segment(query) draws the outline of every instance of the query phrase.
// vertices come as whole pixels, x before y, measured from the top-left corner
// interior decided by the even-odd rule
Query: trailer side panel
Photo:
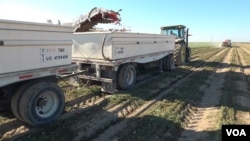
[[[35,23],[15,21],[0,20],[0,56],[0,74],[36,69],[58,66],[71,64],[71,60],[72,50],[71,48],[72,44],[72,33],[73,27],[56,25]]]
[[[72,57],[75,58],[89,59],[112,60],[116,60],[133,57],[150,54],[155,53],[159,53],[165,51],[174,50],[175,36],[169,36],[153,34],[126,33],[126,32],[89,32],[85,33],[75,33],[73,36],[74,41],[73,42],[73,48]]]

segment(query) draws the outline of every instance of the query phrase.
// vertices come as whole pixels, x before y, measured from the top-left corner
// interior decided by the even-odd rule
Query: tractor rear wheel
[[[185,43],[177,43],[175,46],[174,58],[175,66],[179,66],[184,64],[186,61],[186,54]]]

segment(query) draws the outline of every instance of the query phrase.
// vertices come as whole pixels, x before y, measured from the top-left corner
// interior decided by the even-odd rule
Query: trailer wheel
[[[22,97],[24,92],[28,87],[34,83],[35,82],[32,81],[25,83],[19,86],[15,92],[14,93],[13,97],[11,99],[11,107],[12,111],[15,116],[16,117],[20,120],[23,121],[22,117],[21,117],[19,109],[20,109],[20,103],[21,97]]]
[[[127,89],[128,89],[134,86],[136,81],[136,71],[134,66],[130,64],[126,64],[122,66],[121,66],[120,70],[118,72],[118,84],[119,88],[124,90]]]
[[[174,69],[175,67],[174,59],[173,54],[171,54],[167,56],[162,59],[162,67],[163,71],[170,71]]]
[[[179,66],[184,64],[186,61],[186,54],[185,43],[179,43],[175,45],[175,49],[174,56],[175,66]]]
[[[59,117],[62,112],[64,108],[64,94],[60,87],[55,84],[56,83],[46,82],[37,82],[29,87],[24,91],[19,104],[20,108],[19,110],[21,116],[23,120],[33,126],[38,126],[50,123],[58,117]]]
[[[174,69],[175,69],[174,57],[173,54],[169,54],[171,55],[168,55],[167,60],[167,70],[170,71]]]

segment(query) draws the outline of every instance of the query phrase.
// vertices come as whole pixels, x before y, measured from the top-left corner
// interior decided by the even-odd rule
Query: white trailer
[[[153,66],[159,67],[161,71],[166,71],[174,68],[175,36],[167,35],[118,32],[81,32],[85,26],[79,26],[82,30],[77,30],[70,26],[24,22],[4,20],[0,20],[0,110],[5,108],[7,102],[11,101],[11,108],[15,116],[21,120],[31,125],[36,126],[46,124],[56,119],[61,113],[64,107],[64,94],[60,87],[56,84],[58,75],[75,73],[82,79],[92,80],[101,82],[102,87],[102,91],[112,93],[119,89],[128,89],[134,86],[136,82],[136,78],[140,69],[147,69]],[[73,35],[73,30],[77,31]],[[78,72],[73,70],[77,68]]]
[[[78,67],[78,71],[85,71],[78,77],[89,80],[100,81],[102,86],[102,91],[108,92],[112,93],[118,89],[128,89],[134,86],[136,82],[137,70],[140,68],[146,69],[153,65],[157,65],[163,71],[170,70],[174,68],[174,62],[173,55],[175,48],[175,36],[170,35],[170,36],[155,34],[129,33],[127,32],[81,32],[77,33],[74,33],[73,38],[72,60]]]
[[[172,35],[146,34],[138,33],[116,32],[88,32],[98,23],[119,23],[121,20],[119,12],[104,9],[95,7],[87,14],[79,18],[74,24],[75,28],[74,28],[72,56],[72,60],[78,67],[78,72],[84,72],[79,77],[84,79],[97,81],[101,82],[102,87],[102,91],[108,92],[112,93],[118,89],[128,89],[134,86],[136,82],[136,78],[140,68],[148,69],[151,66],[158,66],[162,71],[171,70],[174,66],[174,62],[175,40],[176,36]],[[125,29],[120,30],[124,31]]]
[[[5,109],[8,103],[11,102],[11,108],[15,116],[21,120],[35,126],[46,124],[56,119],[60,115],[64,108],[64,94],[60,87],[57,84],[57,76],[67,73],[72,73],[75,66],[71,64],[72,52],[72,37],[73,27],[57,25],[26,22],[4,20],[0,20],[0,109]]]

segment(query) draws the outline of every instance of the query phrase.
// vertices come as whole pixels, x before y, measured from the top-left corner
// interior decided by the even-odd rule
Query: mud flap
[[[81,81],[78,77],[74,76],[75,77],[70,77],[68,81],[69,84],[73,86],[79,87],[82,82]]]
[[[187,47],[186,54],[186,63],[192,62],[191,61],[191,48],[189,47]]]
[[[1,100],[0,98],[0,112],[1,112],[11,109],[10,104],[10,100],[8,99]]]
[[[101,82],[101,87],[102,85],[101,90],[102,92],[113,93],[118,91],[116,88],[116,83],[112,82],[114,83],[105,82]]]

